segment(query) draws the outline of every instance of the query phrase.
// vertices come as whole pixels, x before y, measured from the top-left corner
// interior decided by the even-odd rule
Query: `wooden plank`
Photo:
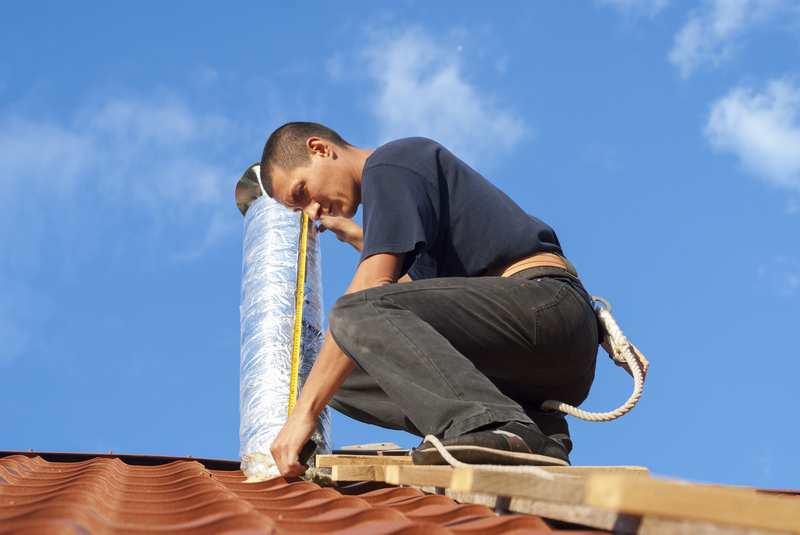
[[[331,476],[333,481],[385,481],[385,466],[374,465],[370,466],[354,465],[334,465],[332,468],[332,474]]]
[[[769,496],[755,494],[741,489],[652,480],[639,477],[628,477],[617,474],[594,474],[587,477],[586,504],[593,506],[635,515],[698,520],[761,529],[769,529],[800,534],[800,500],[793,497]]]
[[[626,522],[621,517],[625,516],[616,512],[577,504],[558,503],[527,498],[514,497],[509,500],[507,508],[509,512],[528,514],[590,527],[620,533],[635,533],[639,517],[629,517],[634,523]]]
[[[584,478],[576,477],[572,479],[558,478],[550,480],[531,474],[489,471],[470,467],[471,468],[456,468],[453,474],[450,487],[457,492],[471,492],[486,493],[504,496],[516,496],[560,502],[581,504],[584,500],[585,488]],[[631,479],[644,479],[639,476]]]
[[[452,481],[458,471],[444,466],[385,466],[384,470],[385,482],[423,487],[432,492],[437,488],[446,488],[445,494],[461,503],[479,503],[519,513],[530,514],[624,534],[649,535],[684,535],[688,533],[699,533],[709,535],[769,535],[773,533],[746,527],[686,518],[667,518],[651,515],[641,516],[585,505],[578,500],[575,485],[586,479],[551,482],[533,475],[496,472],[473,473],[469,491],[465,491],[461,483]],[[632,479],[648,481],[646,469],[628,471],[619,469],[626,467],[575,467],[596,469],[583,471],[588,475],[600,473],[633,473]],[[722,492],[748,497],[755,497],[755,488],[721,487]],[[542,481],[555,483],[555,492],[546,486]],[[566,494],[567,501],[553,502],[552,497],[564,499]],[[535,498],[518,496],[521,494],[536,494]],[[516,496],[504,499],[497,496]],[[684,482],[683,486],[693,486]]]
[[[511,498],[507,511],[534,515],[553,520],[557,520],[613,532],[619,534],[652,535],[683,535],[692,534],[715,535],[778,535],[773,531],[768,531],[696,520],[655,517],[651,516],[641,517],[583,505],[556,503],[525,498]]]
[[[442,478],[442,473],[450,474],[453,469],[447,466],[415,466],[411,465],[400,471],[387,472],[393,474],[399,474],[391,477],[401,478],[397,481],[387,479],[387,483],[423,486],[434,486],[445,487],[449,486],[449,481]],[[578,476],[586,476],[597,473],[623,473],[635,476],[649,477],[649,470],[643,467],[627,466],[579,466],[577,467],[540,467],[551,473],[564,474]]]
[[[498,499],[496,495],[477,493],[464,493],[452,491],[452,489],[445,489],[445,495],[450,498],[459,503],[472,503],[481,505],[485,505],[491,508],[495,509],[498,503]]]
[[[393,443],[381,442],[383,443],[375,443],[359,445],[346,446],[332,452],[335,455],[373,455],[382,456],[386,455],[393,456],[402,456],[410,454],[410,450],[404,449]]]
[[[337,465],[360,465],[364,466],[375,465],[411,465],[412,461],[410,457],[406,457],[361,455],[316,455],[316,466],[319,468],[331,468]]]
[[[341,448],[341,450],[354,453],[358,453],[360,451],[378,452],[390,450],[401,450],[402,448],[396,444],[389,442],[382,442],[380,443],[374,443],[357,445],[345,446]]]
[[[625,474],[633,476],[640,476],[649,477],[650,473],[646,467],[632,466],[543,466],[537,467],[551,473],[563,474],[579,476],[587,476],[591,474],[604,473],[616,473]]]
[[[454,471],[450,466],[387,466],[385,473],[385,481],[390,484],[438,487],[445,488],[450,486],[451,478]]]

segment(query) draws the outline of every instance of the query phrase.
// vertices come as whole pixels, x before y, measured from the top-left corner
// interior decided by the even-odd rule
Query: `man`
[[[563,415],[541,411],[538,406],[548,398],[578,406],[587,396],[593,380],[599,334],[590,299],[563,253],[553,229],[523,211],[506,195],[440,145],[423,137],[393,141],[372,151],[352,147],[335,132],[316,123],[290,123],[276,130],[267,141],[260,165],[266,193],[290,209],[301,210],[362,251],[360,262],[350,287],[331,310],[326,340],[292,413],[270,448],[282,476],[300,475],[304,470],[297,455],[316,427],[319,414],[327,404],[352,418],[384,427],[405,430],[419,436],[435,435],[455,458],[471,463],[538,464],[568,465],[569,434]],[[423,442],[411,455],[416,464],[442,464],[442,457],[429,442]],[[362,204],[364,232],[351,220]]]

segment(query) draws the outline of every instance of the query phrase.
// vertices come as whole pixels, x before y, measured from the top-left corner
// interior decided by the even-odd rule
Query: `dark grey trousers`
[[[440,278],[384,286],[340,297],[329,314],[329,324],[335,342],[358,366],[329,403],[334,409],[359,421],[423,436],[430,434],[450,439],[486,425],[511,421],[536,422],[545,434],[568,433],[567,423],[560,413],[545,413],[538,408],[544,400],[554,399],[578,406],[587,396],[593,380],[598,343],[598,323],[589,303],[568,283],[549,277],[531,279],[484,277],[476,278]]]

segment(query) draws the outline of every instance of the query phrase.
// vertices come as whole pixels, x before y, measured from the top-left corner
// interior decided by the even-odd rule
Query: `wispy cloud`
[[[18,280],[6,277],[0,273],[0,323],[0,371],[6,365],[10,364],[14,358],[19,356],[31,349],[41,350],[43,345],[43,338],[37,330],[51,315],[53,306],[52,300],[41,292],[22,283]]]
[[[510,151],[529,130],[524,121],[509,110],[498,105],[464,74],[465,67],[459,48],[443,46],[421,29],[411,29],[399,35],[375,38],[365,54],[369,76],[377,83],[377,92],[372,101],[372,112],[378,121],[381,142],[403,137],[419,135],[436,139],[457,154],[467,158],[473,163],[478,159],[492,153]]]
[[[610,6],[617,9],[626,15],[653,17],[668,5],[669,0],[596,0],[597,4]]]
[[[233,129],[228,120],[219,115],[200,113],[191,110],[186,103],[175,97],[152,101],[112,99],[99,107],[81,112],[75,129],[88,139],[98,155],[92,162],[96,176],[112,194],[123,194],[143,203],[147,209],[155,211],[180,207],[192,209],[215,203],[221,192],[221,179],[227,178],[209,156],[222,141],[229,137]]]
[[[232,208],[232,184],[238,170],[226,168],[225,149],[231,149],[239,139],[229,120],[220,115],[195,111],[182,99],[173,96],[157,98],[114,98],[97,99],[85,104],[65,123],[37,121],[19,116],[7,116],[0,124],[0,184],[5,192],[0,198],[0,247],[18,253],[0,263],[18,262],[27,268],[25,257],[36,258],[48,232],[59,232],[65,225],[83,223],[99,232],[96,222],[100,211],[106,216],[127,219],[126,225],[185,228],[191,224],[194,235],[205,230],[210,235],[196,240],[206,242],[219,232],[219,223],[214,223],[215,213]],[[88,229],[74,229],[69,233],[75,235]]]
[[[780,12],[793,13],[795,17],[800,13],[791,0],[704,0],[702,7],[693,11],[686,23],[676,36],[674,45],[668,56],[669,61],[678,67],[683,77],[688,78],[703,64],[719,65],[730,58],[739,45],[738,39],[755,25],[761,24],[773,19]]]
[[[737,155],[747,170],[772,184],[800,191],[800,90],[791,79],[771,80],[762,92],[746,86],[737,87],[711,105],[711,112],[704,131],[706,137],[713,148],[719,151],[731,152]]]
[[[14,358],[35,350],[43,352],[40,329],[53,305],[48,295],[35,291],[37,277],[68,279],[85,268],[91,269],[99,258],[112,270],[115,258],[127,265],[132,261],[193,262],[235,234],[241,219],[233,203],[233,186],[242,169],[230,167],[229,162],[237,157],[244,137],[223,115],[195,110],[187,100],[176,95],[141,98],[112,96],[89,99],[66,120],[36,120],[18,113],[0,114],[0,274],[0,365],[9,364]]]
[[[759,277],[766,284],[769,291],[783,297],[790,298],[795,296],[800,290],[800,262],[793,258],[785,256],[776,256],[770,264],[760,266],[758,271]]]

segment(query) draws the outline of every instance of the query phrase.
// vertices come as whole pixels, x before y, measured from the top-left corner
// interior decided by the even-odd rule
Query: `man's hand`
[[[350,219],[346,218],[327,215],[322,215],[320,218],[320,224],[319,229],[321,233],[327,230],[331,230],[340,241],[348,243],[361,253],[363,242],[363,229],[357,224]]]
[[[317,419],[301,416],[294,410],[269,448],[279,471],[283,477],[290,477],[302,475],[309,466],[300,464],[298,459],[301,449],[312,435],[317,426]]]

